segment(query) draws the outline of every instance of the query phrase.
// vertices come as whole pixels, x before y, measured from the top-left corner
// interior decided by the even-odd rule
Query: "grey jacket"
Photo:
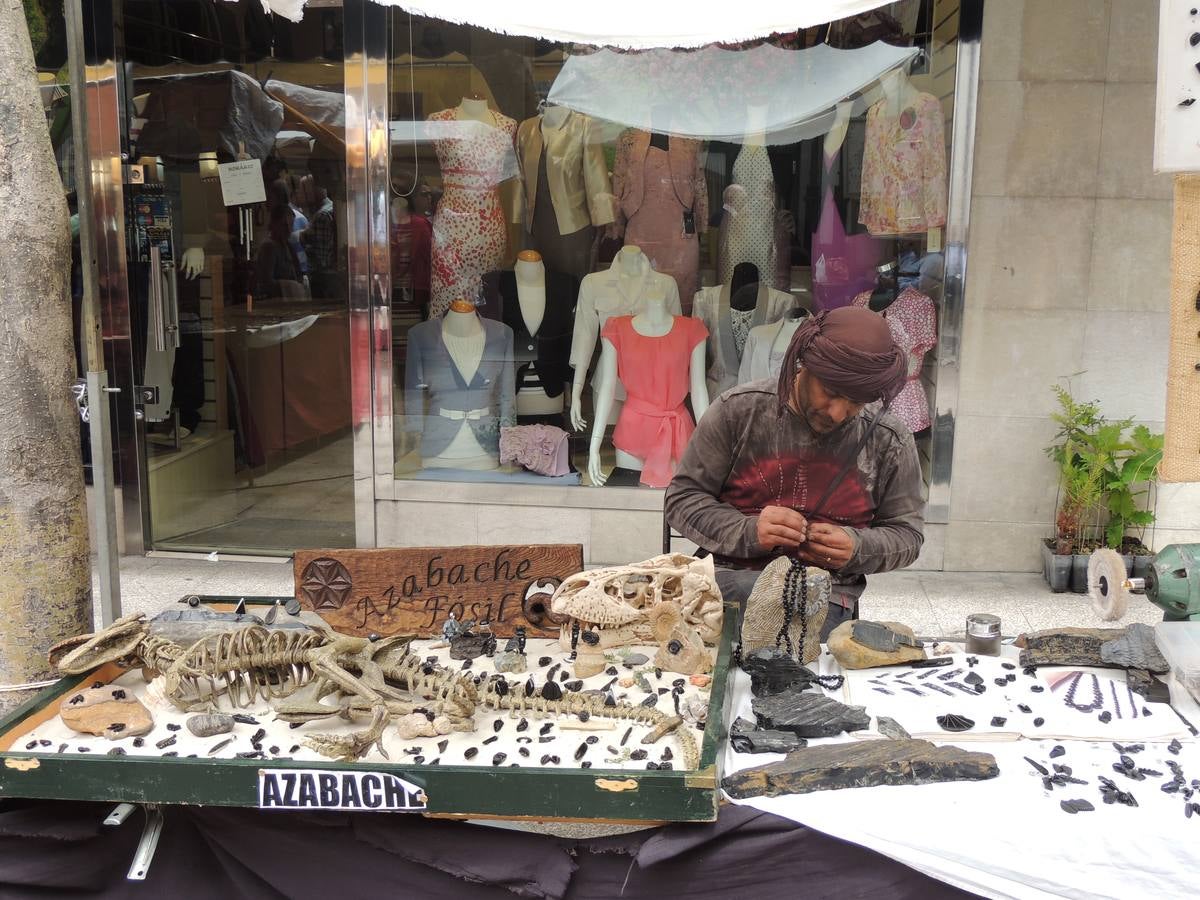
[[[862,592],[866,574],[903,568],[916,560],[923,542],[923,483],[913,436],[898,419],[886,413],[831,497],[814,517],[813,511],[838,469],[854,448],[878,406],[868,408],[829,435],[814,434],[803,417],[788,411],[778,416],[776,381],[762,380],[735,387],[714,400],[695,430],[665,497],[665,516],[676,530],[717,557],[718,564],[761,569],[774,557],[757,543],[757,515],[768,505],[791,507],[812,520],[844,525],[856,541],[853,557],[833,575],[835,601],[850,607]]]
[[[405,379],[405,430],[421,433],[421,456],[434,457],[443,452],[460,430],[463,419],[440,415],[439,410],[468,413],[486,410],[485,414],[466,418],[480,445],[490,452],[499,454],[499,426],[515,424],[515,380],[512,330],[506,324],[480,317],[485,333],[485,342],[481,361],[470,383],[465,382],[451,358],[442,338],[442,319],[436,318],[412,327],[408,333]]]

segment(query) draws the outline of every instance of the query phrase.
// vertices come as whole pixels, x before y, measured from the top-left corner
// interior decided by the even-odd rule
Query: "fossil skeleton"
[[[639,563],[589,570],[570,576],[558,587],[551,601],[552,613],[567,619],[560,632],[563,645],[574,649],[579,632],[598,634],[597,647],[604,649],[620,645],[654,643],[664,640],[676,623],[680,621],[695,629],[705,643],[714,645],[719,639],[722,625],[723,607],[711,557],[699,559],[681,554],[664,554]]]
[[[163,636],[141,613],[122,617],[103,631],[62,641],[50,650],[50,662],[63,675],[84,674],[105,663],[116,662],[130,668],[140,667],[146,677],[163,676],[165,696],[182,711],[210,710],[222,695],[236,708],[258,701],[287,700],[275,707],[279,720],[300,724],[338,716],[347,720],[370,716],[369,728],[349,735],[310,735],[304,742],[322,755],[348,760],[358,759],[375,746],[386,759],[382,734],[392,717],[421,711],[430,716],[439,733],[474,730],[474,714],[477,706],[538,715],[581,715],[652,724],[656,726],[643,742],[652,743],[679,727],[680,720],[653,709],[620,702],[608,706],[603,695],[570,693],[555,701],[526,693],[524,684],[512,684],[495,675],[485,683],[482,699],[474,678],[439,667],[408,651],[409,636],[396,636],[374,640],[315,630],[277,629],[252,624],[232,630],[219,628],[220,619],[213,618],[213,632],[186,647]],[[699,764],[694,737],[685,727],[676,734],[689,769]],[[336,708],[320,701],[332,693],[338,695]]]

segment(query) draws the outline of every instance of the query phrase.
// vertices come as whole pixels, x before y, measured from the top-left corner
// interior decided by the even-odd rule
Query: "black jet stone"
[[[756,697],[764,697],[779,693],[798,684],[802,689],[811,686],[815,679],[814,673],[778,648],[769,647],[757,649],[744,655],[741,665],[742,669],[750,675],[752,692]]]
[[[1066,754],[1065,748],[1061,745],[1057,745],[1050,750],[1049,755],[1050,758],[1058,758]]]
[[[1111,722],[1112,716],[1111,712],[1106,710],[1099,715],[1099,720],[1103,723],[1107,724]]]
[[[998,716],[993,717],[990,723],[991,727],[1003,727],[1006,723],[1006,718]]]
[[[541,695],[544,699],[552,701],[560,700],[562,697],[562,691],[557,682],[551,681],[547,681],[542,687]]]
[[[818,693],[808,693],[795,686],[779,694],[763,698],[755,698],[752,702],[752,708],[761,728],[789,731],[801,737],[830,737],[841,733],[866,729],[870,723],[870,717],[863,707],[849,706]]]

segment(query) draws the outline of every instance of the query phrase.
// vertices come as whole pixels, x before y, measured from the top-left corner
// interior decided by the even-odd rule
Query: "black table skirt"
[[[221,808],[165,807],[165,826],[146,882],[124,880],[144,824],[140,811],[116,828],[100,825],[113,803],[6,801],[0,805],[0,898],[121,897],[232,900],[236,898],[454,898],[540,898],[660,900],[674,896],[710,900],[812,897],[861,898],[958,898],[971,896],[879,854],[772,815],[744,807],[726,806],[713,825],[676,825],[610,838],[573,840],[399,814],[293,813]]]

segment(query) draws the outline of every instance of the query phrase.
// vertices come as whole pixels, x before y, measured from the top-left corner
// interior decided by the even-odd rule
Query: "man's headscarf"
[[[791,397],[796,371],[802,366],[831,391],[858,403],[868,403],[881,400],[888,405],[903,387],[907,373],[907,363],[903,352],[894,343],[887,321],[876,312],[860,307],[840,307],[811,317],[797,329],[789,345],[780,374],[779,399],[781,412]]]

